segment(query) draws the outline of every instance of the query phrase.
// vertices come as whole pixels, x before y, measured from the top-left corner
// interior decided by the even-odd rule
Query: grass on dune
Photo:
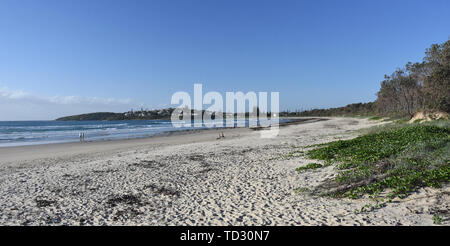
[[[325,183],[318,187],[320,192],[337,197],[343,197],[358,198],[364,195],[369,195],[373,197],[378,197],[382,191],[389,191],[388,198],[401,197],[407,196],[411,192],[421,187],[441,187],[443,183],[450,182],[450,125],[448,121],[442,121],[426,124],[415,124],[411,125],[397,124],[377,128],[371,132],[353,139],[335,141],[309,151],[305,154],[311,158],[325,161],[326,165],[335,164],[338,171],[337,177]]]

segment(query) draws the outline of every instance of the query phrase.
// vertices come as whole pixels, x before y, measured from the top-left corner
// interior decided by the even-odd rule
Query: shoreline
[[[231,137],[247,132],[257,131],[265,128],[236,127],[238,128],[225,127],[223,128],[212,128],[190,129],[175,131],[169,131],[149,136],[137,138],[117,139],[93,141],[87,141],[82,143],[77,141],[69,142],[12,146],[0,147],[0,167],[12,162],[22,162],[39,158],[54,158],[69,155],[102,152],[135,147],[143,145],[174,144],[184,144],[196,142],[208,141],[217,138],[217,134],[223,132],[227,136]],[[291,121],[279,123],[280,128],[291,125],[302,124],[311,122],[327,120],[327,118],[313,117],[297,117],[295,118],[283,118]]]
[[[223,126],[225,127],[210,127],[196,128],[192,127],[191,129],[176,130],[176,127],[174,130],[170,130],[154,133],[154,134],[131,137],[117,138],[93,140],[84,141],[85,143],[90,142],[98,142],[121,141],[126,140],[145,139],[154,137],[174,135],[178,134],[182,135],[188,132],[197,132],[202,131],[222,129],[222,130],[227,129],[244,128],[256,130],[267,128],[268,127],[247,127],[249,126],[241,127],[229,127]],[[5,148],[10,148],[30,146],[51,145],[65,144],[74,143],[79,143],[81,142],[76,138],[72,140],[63,140],[55,142],[41,143],[24,142],[21,146],[20,143],[17,145],[4,146],[0,146],[0,149]],[[278,123],[280,127],[285,126],[291,124],[297,124],[305,121],[317,119],[321,117],[284,117],[279,120],[290,120],[287,122]]]

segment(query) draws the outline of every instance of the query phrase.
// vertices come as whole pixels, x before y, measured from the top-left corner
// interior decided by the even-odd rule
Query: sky
[[[178,91],[192,92],[195,83],[202,83],[204,92],[213,91],[222,92],[251,91],[280,92],[280,109],[285,110],[337,107],[352,103],[373,101],[385,74],[389,74],[409,61],[420,62],[430,44],[446,42],[450,35],[450,1],[446,0],[333,1],[241,0],[68,0],[1,0],[0,5],[0,120],[48,120],[67,115],[103,111],[123,112],[133,108],[169,108],[172,94]]]

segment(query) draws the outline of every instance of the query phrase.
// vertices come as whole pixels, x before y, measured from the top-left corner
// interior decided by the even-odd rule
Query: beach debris
[[[180,192],[172,188],[161,187],[154,184],[149,184],[144,186],[144,189],[152,189],[154,193],[159,194],[161,194],[171,196],[177,196],[177,198],[180,194]]]
[[[140,206],[144,205],[144,204],[138,196],[130,194],[125,194],[127,195],[121,195],[110,198],[107,202],[111,207],[114,207],[118,205],[119,204],[132,205],[136,205]]]
[[[188,157],[188,159],[192,161],[202,161],[206,158],[202,155],[200,154],[195,154]]]
[[[37,207],[41,208],[44,207],[52,206],[52,205],[56,204],[56,201],[43,199],[39,198],[36,198],[35,200]]]
[[[136,209],[132,208],[128,208],[124,210],[120,210],[115,213],[113,217],[113,221],[126,221],[138,216],[144,214],[144,213]]]
[[[137,167],[146,168],[156,168],[165,166],[165,164],[159,162],[154,160],[143,160],[139,163],[130,164]]]

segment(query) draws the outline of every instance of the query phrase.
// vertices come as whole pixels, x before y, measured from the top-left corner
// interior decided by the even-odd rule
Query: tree
[[[383,113],[405,115],[411,116],[415,111],[422,110],[440,110],[450,112],[450,40],[441,45],[434,44],[428,49],[422,63],[414,63],[409,62],[403,69],[398,69],[390,76],[385,76],[385,78],[381,83],[381,87],[377,95],[376,107],[378,112]]]
[[[450,50],[450,39],[441,45],[434,44],[426,51],[426,55],[424,59],[427,65],[428,74],[424,81],[424,92],[426,103],[428,108],[432,109],[441,110],[446,112],[450,112]]]
[[[404,69],[398,69],[390,76],[385,75],[385,80],[381,83],[381,87],[378,93],[377,106],[378,110],[383,113],[406,114],[411,116],[416,110],[422,107],[421,90],[421,85],[418,79],[418,75],[414,73],[414,69],[419,66],[408,63]]]

